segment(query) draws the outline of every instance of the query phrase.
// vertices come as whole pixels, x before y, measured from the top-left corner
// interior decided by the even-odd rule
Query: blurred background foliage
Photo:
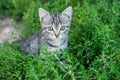
[[[63,68],[63,66],[61,67],[62,63],[59,61],[58,57],[54,54],[46,54],[46,56],[39,56],[35,57],[31,55],[26,56],[21,54],[18,49],[16,49],[17,45],[10,45],[6,42],[4,43],[4,47],[0,47],[0,79],[5,80],[54,80],[52,79],[59,80],[119,80],[120,78],[120,66],[119,68],[120,62],[120,1],[118,0],[1,0],[0,3],[0,16],[9,15],[10,17],[11,15],[14,20],[23,22],[25,26],[22,31],[22,35],[21,39],[25,39],[26,38],[35,32],[40,29],[40,25],[38,13],[38,8],[42,7],[43,8],[52,13],[53,12],[62,12],[66,7],[71,6],[73,7],[73,14],[72,18],[71,29],[69,33],[69,43],[67,51],[63,51],[63,55],[65,58],[65,63]],[[58,59],[57,63],[52,59]],[[43,58],[45,61],[44,63],[42,60]]]

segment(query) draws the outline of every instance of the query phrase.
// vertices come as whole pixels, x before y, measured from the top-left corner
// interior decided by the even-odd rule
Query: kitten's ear
[[[38,13],[39,11],[40,22],[42,22],[44,18],[50,17],[50,16],[49,12],[41,8],[39,8]]]
[[[62,13],[62,16],[68,17],[71,21],[72,15],[72,6],[69,6],[69,7],[65,9]]]

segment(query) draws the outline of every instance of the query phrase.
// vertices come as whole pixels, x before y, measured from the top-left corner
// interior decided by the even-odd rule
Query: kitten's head
[[[39,12],[40,22],[42,27],[42,31],[43,29],[45,33],[46,32],[49,36],[50,35],[55,38],[58,38],[67,36],[70,26],[72,15],[72,7],[71,6],[67,8],[62,12],[60,13],[55,13],[51,14],[45,10],[41,8],[39,8]]]

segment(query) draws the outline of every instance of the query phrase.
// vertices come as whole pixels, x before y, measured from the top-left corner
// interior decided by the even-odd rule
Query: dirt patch
[[[23,24],[19,22],[20,23],[16,23],[13,19],[9,17],[5,17],[5,18],[0,19],[0,44],[3,44],[5,40],[8,40],[9,44],[10,43],[20,38],[20,27],[24,25]]]

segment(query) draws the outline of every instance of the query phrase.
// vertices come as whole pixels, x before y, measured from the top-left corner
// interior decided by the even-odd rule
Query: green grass
[[[57,55],[46,52],[43,49],[44,56],[39,56],[35,57],[32,55],[23,55],[19,50],[19,46],[5,42],[3,47],[0,47],[0,79],[5,80],[119,80],[120,78],[120,66],[119,68],[120,62],[120,1],[118,0],[80,0],[82,1],[76,0],[56,0],[58,1],[50,0],[7,0],[9,1],[2,0],[0,3],[0,12],[1,14],[10,15],[16,20],[21,20],[25,23],[25,27],[22,31],[22,36],[21,40],[26,38],[38,30],[40,27],[38,12],[38,8],[41,7],[49,11],[50,12],[55,12],[59,11],[60,12],[70,5],[73,7],[73,12],[71,28],[68,38],[69,38],[68,49],[62,52],[63,53],[62,55],[65,59],[65,63],[62,63],[57,56]]]

